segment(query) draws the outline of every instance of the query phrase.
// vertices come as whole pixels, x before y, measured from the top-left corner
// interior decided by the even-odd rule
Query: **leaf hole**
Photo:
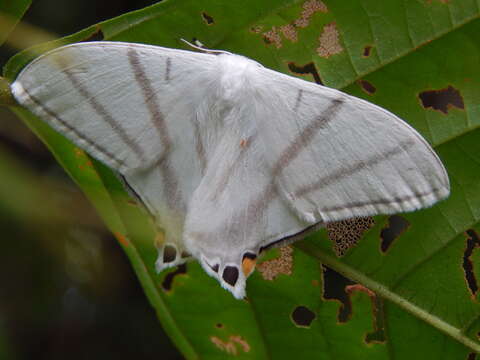
[[[368,45],[364,47],[363,53],[363,57],[369,57],[371,55],[371,51],[372,47],[371,45]]]
[[[346,287],[350,285],[354,285],[355,283],[337,272],[326,266],[323,266],[323,298],[327,300],[334,300],[340,302],[341,304],[337,317],[338,321],[341,323],[347,322],[351,315],[352,311],[352,307],[350,299],[346,291]]]
[[[463,267],[468,287],[473,296],[476,296],[478,289],[478,285],[476,277],[474,272],[473,263],[471,257],[473,253],[476,248],[480,248],[480,240],[477,233],[472,229],[466,231],[467,236],[466,247],[463,256]]]
[[[438,90],[430,90],[419,93],[419,97],[421,101],[424,108],[431,108],[434,110],[440,111],[444,114],[448,114],[449,109],[455,107],[464,110],[465,106],[464,105],[463,99],[459,91],[450,85],[446,88]]]
[[[312,62],[308,63],[304,65],[298,65],[293,62],[289,62],[288,65],[289,70],[293,73],[303,75],[312,75],[312,76],[314,80],[317,84],[323,85],[323,83],[321,79],[314,63]]]
[[[294,310],[291,315],[291,318],[294,323],[297,327],[308,328],[309,328],[312,322],[316,317],[315,313],[311,311],[311,310],[304,306],[297,306]]]
[[[177,276],[186,274],[187,270],[187,268],[186,264],[178,265],[176,270],[171,272],[166,275],[162,283],[162,288],[166,291],[170,291],[175,277]]]
[[[209,15],[205,12],[201,12],[203,13],[201,14],[203,19],[207,25],[213,25],[215,22],[213,17]]]
[[[358,82],[364,92],[365,92],[369,95],[373,95],[376,91],[376,87],[373,84],[366,80],[358,80]]]
[[[388,220],[388,225],[381,231],[380,235],[381,241],[380,248],[383,253],[387,252],[390,247],[397,238],[407,230],[410,224],[405,218],[399,215],[391,215]]]

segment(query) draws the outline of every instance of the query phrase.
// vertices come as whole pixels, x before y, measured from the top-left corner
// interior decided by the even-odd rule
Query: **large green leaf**
[[[238,302],[195,264],[157,276],[153,266],[156,256],[154,226],[144,211],[130,200],[113,174],[105,167],[87,156],[24,109],[14,109],[48,145],[59,161],[94,203],[128,255],[139,278],[166,331],[187,358],[224,358],[227,352],[241,358],[284,358],[301,355],[306,358],[402,359],[431,357],[463,359],[480,349],[478,334],[480,330],[478,295],[480,210],[480,129],[480,39],[480,0],[412,0],[292,1],[285,0],[212,2],[206,1],[168,0],[156,5],[101,23],[72,36],[17,55],[5,67],[5,76],[12,80],[23,66],[40,52],[62,44],[94,38],[150,43],[173,47],[185,47],[178,39],[198,39],[208,47],[225,49],[251,57],[276,70],[322,82],[378,104],[399,115],[420,131],[434,146],[447,167],[452,185],[452,194],[449,199],[429,209],[397,217],[376,217],[374,226],[361,241],[341,258],[335,256],[324,230],[297,245],[292,254],[283,251],[282,263],[274,261],[278,251],[271,254],[270,269],[286,271],[271,281],[257,271],[248,281],[248,300]],[[341,294],[342,304],[327,296],[324,272],[318,260],[364,286],[348,286],[348,292]],[[386,246],[386,233],[396,218],[409,225]]]

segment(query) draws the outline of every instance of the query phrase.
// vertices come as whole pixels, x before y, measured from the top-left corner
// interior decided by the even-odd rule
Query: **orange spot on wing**
[[[246,277],[247,277],[252,273],[254,269],[256,264],[256,260],[255,259],[251,259],[246,257],[246,258],[243,259],[242,264],[242,270],[245,276]]]

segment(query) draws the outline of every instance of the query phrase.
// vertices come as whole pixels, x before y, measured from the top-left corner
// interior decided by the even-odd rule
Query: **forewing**
[[[177,147],[185,138],[184,133],[191,134],[191,120],[195,115],[194,110],[202,100],[202,93],[198,87],[192,87],[192,83],[203,81],[202,76],[212,63],[212,55],[189,52],[145,45],[114,42],[93,42],[76,44],[56,49],[41,56],[26,66],[12,85],[12,91],[18,102],[45,120],[56,129],[103,162],[123,173],[140,168],[146,168],[163,159],[175,143]]]
[[[26,107],[90,154],[120,172],[128,185],[140,198],[165,232],[164,241],[159,247],[158,270],[181,263],[185,260],[183,241],[183,228],[188,203],[205,170],[205,157],[202,152],[203,144],[199,134],[200,121],[206,117],[214,99],[207,89],[215,78],[211,74],[215,56],[211,55],[137,44],[113,42],[94,42],[76,44],[56,49],[36,59],[23,70],[12,85],[12,91],[18,102]]]
[[[265,155],[270,171],[280,193],[303,219],[310,223],[336,221],[353,217],[409,211],[431,205],[449,194],[449,180],[443,165],[429,144],[409,125],[391,113],[375,105],[335,90],[264,69],[258,76],[259,90],[256,121],[259,135],[267,148]]]

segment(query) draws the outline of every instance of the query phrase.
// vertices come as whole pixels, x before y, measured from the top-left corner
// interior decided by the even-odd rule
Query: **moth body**
[[[245,92],[249,91],[252,85],[251,81],[258,69],[258,64],[242,56],[231,54],[221,54],[217,56],[218,60],[218,78],[219,84],[218,89],[220,98],[232,103],[238,103],[237,99],[242,96]]]

